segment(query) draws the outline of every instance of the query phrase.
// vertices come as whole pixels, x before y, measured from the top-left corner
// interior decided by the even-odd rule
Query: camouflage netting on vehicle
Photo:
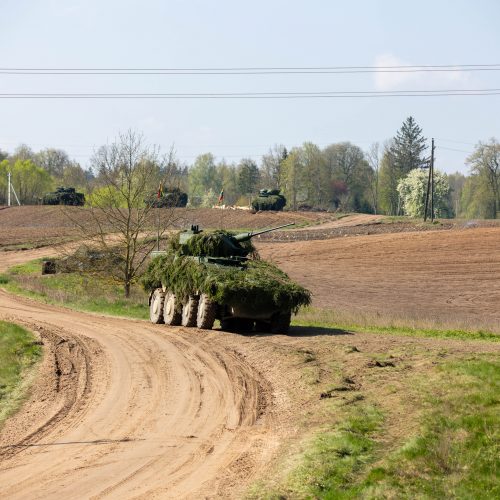
[[[170,250],[181,255],[196,256],[227,257],[234,256],[243,256],[250,255],[254,258],[258,257],[257,251],[251,241],[238,242],[233,238],[234,234],[228,231],[220,230],[207,233],[202,232],[191,236],[189,240],[184,244],[180,244],[178,236],[170,240],[169,245]]]
[[[282,271],[272,264],[259,260],[249,260],[236,267],[208,265],[199,262],[188,256],[176,256],[172,252],[153,259],[141,281],[146,291],[150,292],[164,284],[183,302],[192,294],[199,293],[205,293],[214,301],[220,304],[239,305],[246,305],[250,302],[257,307],[266,307],[270,304],[279,309],[297,311],[299,307],[309,305],[311,300],[311,295],[309,291],[295,283]]]
[[[254,199],[251,204],[253,209],[259,211],[271,210],[274,211],[282,211],[286,204],[286,198],[281,194],[279,189],[267,190],[268,189],[263,189],[259,191],[259,196]]]

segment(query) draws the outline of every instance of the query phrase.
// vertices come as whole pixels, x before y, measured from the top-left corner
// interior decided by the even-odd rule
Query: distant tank
[[[176,207],[181,208],[186,207],[188,200],[188,194],[184,192],[177,188],[173,188],[173,189],[165,191],[160,198],[153,197],[149,200],[144,201],[149,204],[155,208],[171,208]]]
[[[310,292],[294,282],[282,271],[272,264],[259,259],[251,241],[252,237],[292,225],[288,224],[271,229],[235,234],[225,231],[202,232],[197,225],[180,233],[177,238],[170,242],[168,251],[153,252],[151,263],[142,279],[145,290],[149,292],[150,322],[211,329],[216,319],[220,321],[221,329],[231,331],[262,331],[285,334],[289,329],[292,312],[297,312],[300,307],[310,304]]]
[[[259,211],[271,210],[274,211],[282,211],[286,204],[286,198],[281,194],[279,189],[261,189],[258,196],[253,200],[251,204],[253,209]]]
[[[68,188],[62,187],[58,187],[55,192],[48,193],[44,196],[42,200],[42,204],[47,205],[62,205],[83,206],[85,202],[85,197],[83,193],[76,192],[75,188],[70,187]]]

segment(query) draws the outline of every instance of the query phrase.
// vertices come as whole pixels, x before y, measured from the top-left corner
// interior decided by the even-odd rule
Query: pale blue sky
[[[470,64],[500,64],[500,4],[499,0],[371,1],[249,1],[59,0],[0,0],[0,67],[108,68],[342,66]],[[10,151],[22,141],[37,150],[46,147],[61,147],[85,166],[94,148],[113,139],[121,131],[131,128],[143,132],[148,140],[168,150],[173,143],[180,159],[191,163],[196,155],[209,151],[232,162],[244,157],[258,158],[277,142],[290,148],[309,140],[321,146],[348,139],[366,150],[373,141],[383,141],[393,136],[407,115],[413,115],[428,138],[437,138],[437,167],[445,171],[467,171],[463,161],[476,142],[500,135],[500,95],[493,96],[353,99],[253,100],[0,100],[0,148]],[[491,72],[389,75],[326,75],[108,76],[0,75],[0,93],[43,92],[219,92],[415,90],[500,88],[500,71]]]

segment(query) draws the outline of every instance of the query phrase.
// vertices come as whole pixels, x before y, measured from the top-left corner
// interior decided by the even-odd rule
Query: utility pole
[[[431,147],[431,162],[430,166],[431,172],[431,222],[435,221],[434,220],[434,152],[435,148],[434,143],[434,138],[432,138]]]
[[[8,172],[8,186],[7,203],[10,208],[11,204],[11,192],[13,193],[17,202],[19,206],[21,205],[16,192],[12,184],[11,179],[11,172]]]
[[[435,220],[434,219],[434,152],[435,148],[434,143],[434,138],[432,138],[431,147],[431,158],[429,168],[429,173],[427,187],[425,202],[424,215],[424,223],[427,219],[428,208],[429,200],[429,194],[431,199],[431,221]]]

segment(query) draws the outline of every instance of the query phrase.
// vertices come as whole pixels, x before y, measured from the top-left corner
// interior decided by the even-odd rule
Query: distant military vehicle
[[[282,211],[286,203],[286,198],[281,194],[279,189],[263,189],[259,191],[259,195],[253,200],[251,204],[253,209],[259,211],[267,210],[278,211]]]
[[[76,192],[75,188],[69,187],[68,188],[62,187],[58,187],[55,192],[48,193],[44,196],[42,200],[42,204],[47,205],[64,205],[79,206],[83,206],[85,202],[85,197],[83,193]]]
[[[179,188],[175,188],[163,192],[160,198],[155,198],[150,202],[153,207],[158,208],[186,207],[188,200],[188,196],[186,192],[182,192]]]
[[[250,241],[252,237],[291,225],[287,225],[265,230],[235,234],[225,231],[203,232],[196,225],[178,235],[167,251],[153,252],[153,258],[143,278],[143,286],[150,294],[150,320],[155,323],[211,329],[215,320],[219,319],[222,330],[237,331],[249,331],[253,330],[286,333],[290,324],[292,312],[297,312],[299,307],[310,304],[310,292],[294,282],[282,271],[272,264],[256,258],[255,248]]]

